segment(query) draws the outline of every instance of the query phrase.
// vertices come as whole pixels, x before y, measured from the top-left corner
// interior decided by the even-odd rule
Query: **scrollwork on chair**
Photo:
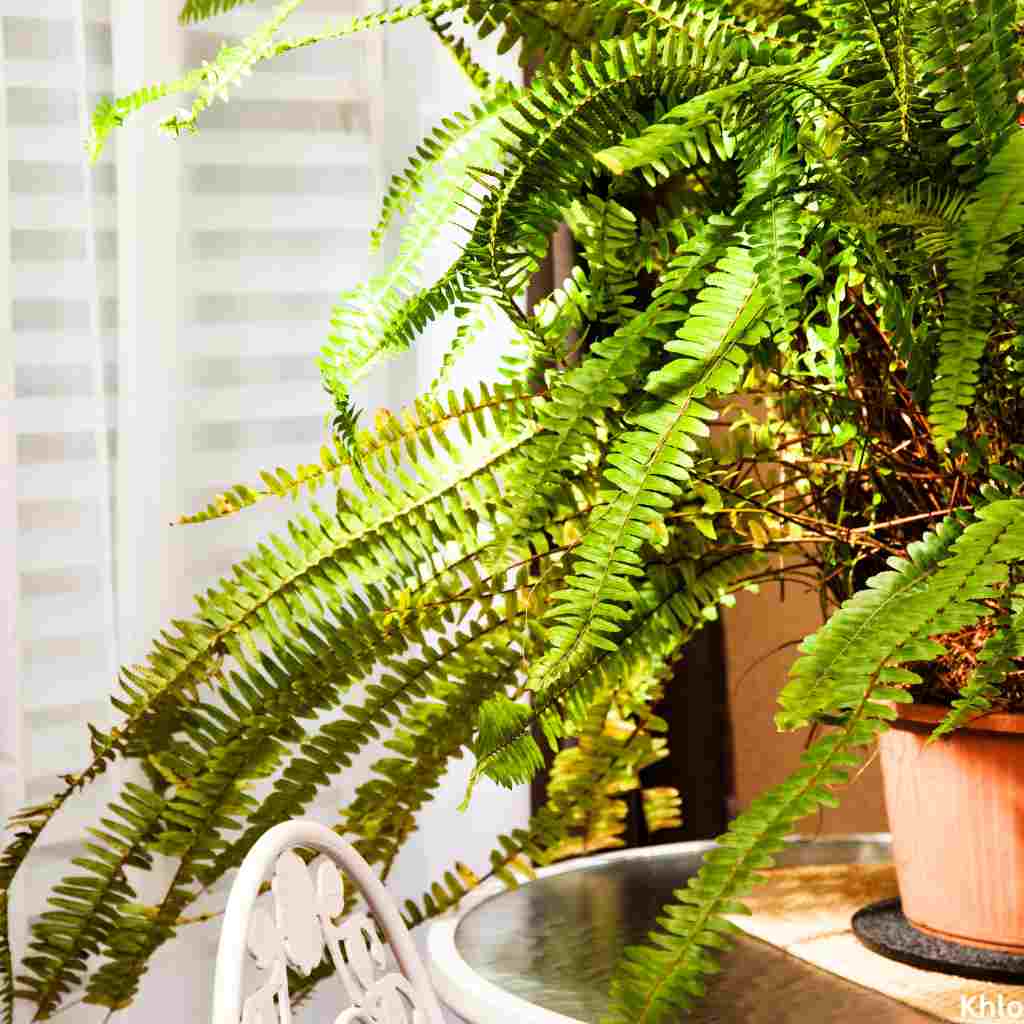
[[[274,1024],[275,1008],[278,1024],[292,1024],[287,974],[288,964],[306,976],[322,961],[325,946],[351,1005],[340,1013],[333,1024],[428,1024],[429,1017],[420,1005],[413,985],[398,971],[386,972],[388,954],[369,915],[357,912],[338,922],[344,907],[344,881],[336,865],[325,856],[315,863],[315,885],[309,868],[293,850],[285,850],[277,859],[272,883],[273,917],[262,906],[254,909],[247,937],[248,950],[265,973],[262,984],[243,1004],[240,1024]]]

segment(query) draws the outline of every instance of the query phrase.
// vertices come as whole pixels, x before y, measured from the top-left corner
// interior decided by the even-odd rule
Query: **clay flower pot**
[[[1024,713],[991,713],[925,747],[930,730],[944,717],[948,709],[926,705],[896,705],[900,717],[879,740],[887,810],[903,911],[912,924],[921,930],[970,945],[1024,954]]]

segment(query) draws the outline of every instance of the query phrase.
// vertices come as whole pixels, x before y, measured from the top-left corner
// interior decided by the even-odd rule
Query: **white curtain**
[[[108,700],[119,665],[142,659],[159,626],[193,611],[192,594],[215,582],[252,544],[296,510],[268,502],[239,516],[201,526],[169,526],[182,513],[196,511],[230,483],[257,481],[258,470],[310,460],[324,436],[327,401],[314,360],[338,293],[368,273],[367,238],[384,184],[439,115],[473,99],[460,73],[422,25],[407,25],[294,53],[256,72],[230,102],[209,109],[197,136],[173,142],[154,130],[165,108],[144,111],[117,134],[96,167],[88,167],[82,143],[91,109],[99,95],[126,92],[212,57],[222,40],[241,37],[266,17],[271,4],[260,1],[206,24],[182,29],[176,23],[177,0],[3,0],[0,24],[0,138],[6,145],[0,184],[0,396],[0,812],[45,798],[58,787],[57,776],[87,762],[86,721],[107,725],[114,720]],[[461,764],[394,875],[396,889],[415,895],[452,860],[484,855],[494,833],[526,819],[526,795],[496,791],[477,802],[473,819],[455,818],[466,770]],[[161,957],[135,1014],[171,1018],[208,1012],[208,978],[214,930]],[[77,851],[83,826],[112,794],[116,772],[47,828],[30,877],[15,898],[38,913],[43,893]],[[415,392],[423,354],[393,363],[361,396],[369,406],[395,405]],[[331,16],[360,13],[370,6],[353,0],[308,0],[289,23],[289,32],[312,31]],[[359,780],[350,775],[321,804],[323,821]],[[97,1019],[100,1010],[79,1007],[67,1019]],[[168,1003],[168,965],[178,974]],[[508,58],[493,65],[515,75]]]

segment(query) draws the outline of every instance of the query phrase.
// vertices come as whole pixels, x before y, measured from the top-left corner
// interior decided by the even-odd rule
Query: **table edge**
[[[529,1002],[503,989],[476,972],[461,956],[455,941],[457,928],[466,915],[491,899],[507,891],[509,887],[496,878],[492,878],[471,892],[452,910],[429,925],[426,936],[427,967],[436,992],[445,1005],[472,1024],[499,1018],[499,1014],[507,1015],[518,1024],[587,1024],[580,1020]],[[715,840],[697,840],[622,850],[576,858],[537,870],[537,879],[548,878],[574,870],[596,867],[623,859],[645,859],[677,853],[704,853],[716,846]],[[817,837],[802,834],[786,837],[786,843],[813,842],[818,845],[855,842],[890,841],[890,834],[886,832],[840,834]]]

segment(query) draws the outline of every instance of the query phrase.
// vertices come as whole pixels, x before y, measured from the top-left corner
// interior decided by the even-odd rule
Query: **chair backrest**
[[[240,866],[227,902],[216,960],[212,1024],[291,1024],[287,969],[289,964],[306,976],[321,963],[325,946],[350,1004],[335,1018],[334,1024],[444,1024],[428,975],[393,900],[363,858],[333,831],[315,822],[293,821],[272,827],[256,842]],[[373,918],[357,912],[339,921],[344,901],[343,873],[363,895]],[[243,970],[247,949],[264,971],[261,987],[243,1000]],[[256,903],[260,888],[272,870],[273,915]],[[386,972],[386,953],[373,922],[380,926],[401,972]],[[324,854],[309,866],[294,851],[295,846]]]

